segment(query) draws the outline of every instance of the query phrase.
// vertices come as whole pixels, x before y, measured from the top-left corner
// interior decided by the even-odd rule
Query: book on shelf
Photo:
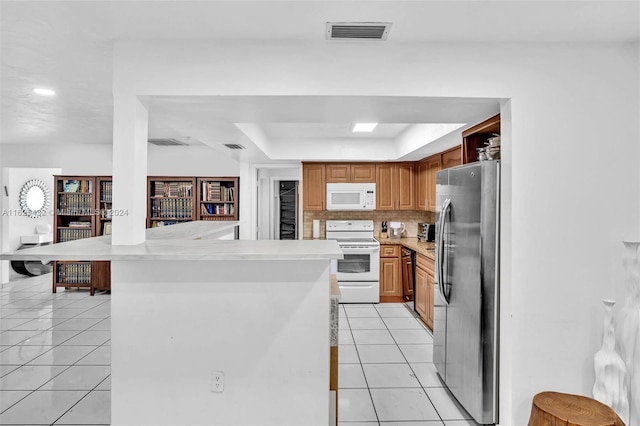
[[[153,193],[155,197],[191,197],[192,193],[192,186],[193,186],[191,182],[178,182],[174,181],[170,182],[156,181],[155,180]]]
[[[211,182],[203,181],[201,195],[202,193],[202,201],[209,202],[234,202],[234,195],[235,187],[230,187],[224,186],[219,182]]]
[[[112,224],[111,222],[107,222],[103,224],[103,235],[111,235],[112,233]]]
[[[69,179],[63,181],[63,189],[62,187],[63,192],[78,193],[91,193],[93,189],[93,180],[83,180]]]
[[[101,201],[104,202],[111,202],[112,200],[112,182],[110,181],[102,181],[101,184]]]
[[[91,226],[91,222],[83,221],[70,221],[69,223],[69,227],[84,228],[90,228]]]

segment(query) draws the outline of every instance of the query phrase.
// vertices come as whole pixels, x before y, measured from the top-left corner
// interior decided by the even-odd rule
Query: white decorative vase
[[[613,308],[616,302],[615,301],[602,299],[605,308],[603,341],[602,348],[594,355],[595,383],[593,389],[593,397],[597,400],[611,407],[626,424],[628,423],[629,413],[629,406],[626,382],[626,369],[625,364],[620,356],[615,350],[615,334],[613,314]]]
[[[623,241],[625,252],[623,263],[625,270],[625,302],[619,312],[617,324],[617,336],[616,340],[618,352],[621,356],[627,369],[627,381],[629,408],[629,418],[626,426],[640,426],[640,261],[638,257],[638,249],[640,242]]]

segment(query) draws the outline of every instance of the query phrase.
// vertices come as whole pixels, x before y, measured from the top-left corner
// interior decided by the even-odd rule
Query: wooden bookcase
[[[196,215],[199,220],[210,220],[219,221],[238,220],[238,201],[239,177],[197,177],[197,210]]]
[[[101,176],[96,178],[97,183],[96,184],[97,192],[96,201],[97,199],[96,230],[96,235],[98,236],[111,234],[111,222],[112,200],[112,178],[109,176]]]
[[[97,236],[98,229],[101,225],[100,214],[101,209],[99,183],[101,179],[110,180],[111,178],[97,178],[93,176],[55,176],[54,243],[58,243]],[[110,290],[110,262],[105,261],[101,262],[75,260],[53,262],[52,292],[56,293],[58,287],[73,288],[89,288],[91,296],[97,290]]]
[[[177,177],[156,176],[147,178],[147,192],[148,196],[147,211],[147,228],[170,225],[177,223],[195,220],[196,216],[195,201],[196,179],[192,177]]]

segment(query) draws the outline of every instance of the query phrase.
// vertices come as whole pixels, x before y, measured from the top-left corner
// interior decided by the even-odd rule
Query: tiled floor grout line
[[[419,379],[415,371],[408,360],[405,354],[401,349],[399,344],[385,320],[386,317],[383,317],[381,311],[377,306],[373,306],[378,317],[353,317],[356,318],[379,318],[385,326],[385,330],[389,333],[395,344],[410,370],[413,376],[418,383],[421,390],[426,396],[439,418],[440,423],[444,425],[445,421],[431,398],[426,390],[426,388]],[[361,359],[350,322],[348,320],[348,312],[345,308],[345,314],[354,343],[354,345],[367,387],[377,419],[379,425],[381,424],[377,412],[366,376],[364,369],[364,365]],[[433,338],[432,334],[420,321],[418,317],[412,315],[411,318],[417,321],[421,327],[420,329],[392,329],[395,330],[419,330],[428,333]],[[379,387],[379,389],[393,389],[396,387]],[[410,308],[405,305],[403,307],[411,313]],[[410,421],[407,421],[407,425],[410,426]],[[399,318],[405,318],[407,317],[400,316]],[[390,363],[381,363],[385,365]],[[389,318],[397,318],[395,317],[388,317]]]
[[[97,387],[98,387],[106,380],[110,377],[110,374],[102,380],[97,384],[90,390],[81,398],[67,410],[53,422],[52,421],[51,426],[54,426],[59,420],[76,406],[90,394],[90,393],[95,391]]]
[[[434,409],[440,420],[442,424],[444,424],[444,420],[442,417],[435,404],[434,404],[425,388],[417,376],[413,368],[400,348],[393,334],[386,323],[383,318],[383,323],[384,323],[392,338],[398,347],[401,353],[413,375],[416,379],[420,385],[420,388],[427,398]],[[423,330],[429,333],[433,339],[432,333],[431,334],[427,329]],[[414,317],[417,321],[421,321],[420,320]],[[406,306],[404,307],[409,309]]]
[[[378,425],[380,424],[380,422],[376,407],[371,392],[364,369],[362,361],[355,341],[355,337],[353,334],[353,330],[349,321],[348,316],[347,310],[345,308],[345,317],[347,318],[347,322],[349,326],[349,330],[353,341],[354,348],[358,357],[360,368],[362,372],[363,376],[371,402]],[[338,420],[339,422],[339,417]]]

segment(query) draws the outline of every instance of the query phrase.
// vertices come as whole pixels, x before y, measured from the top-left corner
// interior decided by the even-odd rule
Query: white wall
[[[1,246],[2,252],[17,250],[21,246],[20,237],[24,235],[31,235],[36,234],[35,228],[39,224],[49,224],[53,229],[53,217],[55,197],[54,175],[60,174],[60,169],[48,168],[2,168],[2,181],[0,187],[2,191],[2,198],[1,209],[2,213],[1,230]],[[45,183],[48,190],[48,213],[38,218],[31,218],[21,215],[19,197],[22,186],[28,181],[33,179],[39,179]],[[10,270],[9,261],[2,261],[1,272],[1,283],[8,282],[12,271]]]
[[[501,346],[501,423],[517,425],[527,422],[532,397],[541,390],[556,390],[589,395],[593,382],[592,355],[600,346],[601,297],[621,298],[622,292],[621,240],[640,236],[639,97],[638,47],[623,44],[567,45],[371,44],[359,44],[356,52],[351,43],[315,43],[138,43],[119,43],[114,50],[114,91],[146,95],[363,95],[482,97],[509,98],[512,146],[506,147],[503,162],[509,181],[502,200],[508,215],[503,217],[503,242],[510,250],[510,265],[503,265],[502,321]],[[339,63],[340,75],[334,71]]]
[[[112,261],[112,384],[111,401],[113,425],[266,425],[278,426],[327,425],[329,412],[329,260],[262,260],[178,261]],[[224,372],[224,392],[212,393],[212,374],[215,370]],[[309,334],[319,337],[312,341],[304,342]]]
[[[0,162],[0,167],[62,167],[62,173],[70,175],[112,175],[112,145],[108,144],[64,145],[30,145],[27,150],[22,144],[1,143],[0,148],[1,155]],[[239,176],[239,163],[233,159],[220,154],[216,151],[205,146],[181,147],[160,147],[149,144],[148,151],[148,175],[153,176]]]

